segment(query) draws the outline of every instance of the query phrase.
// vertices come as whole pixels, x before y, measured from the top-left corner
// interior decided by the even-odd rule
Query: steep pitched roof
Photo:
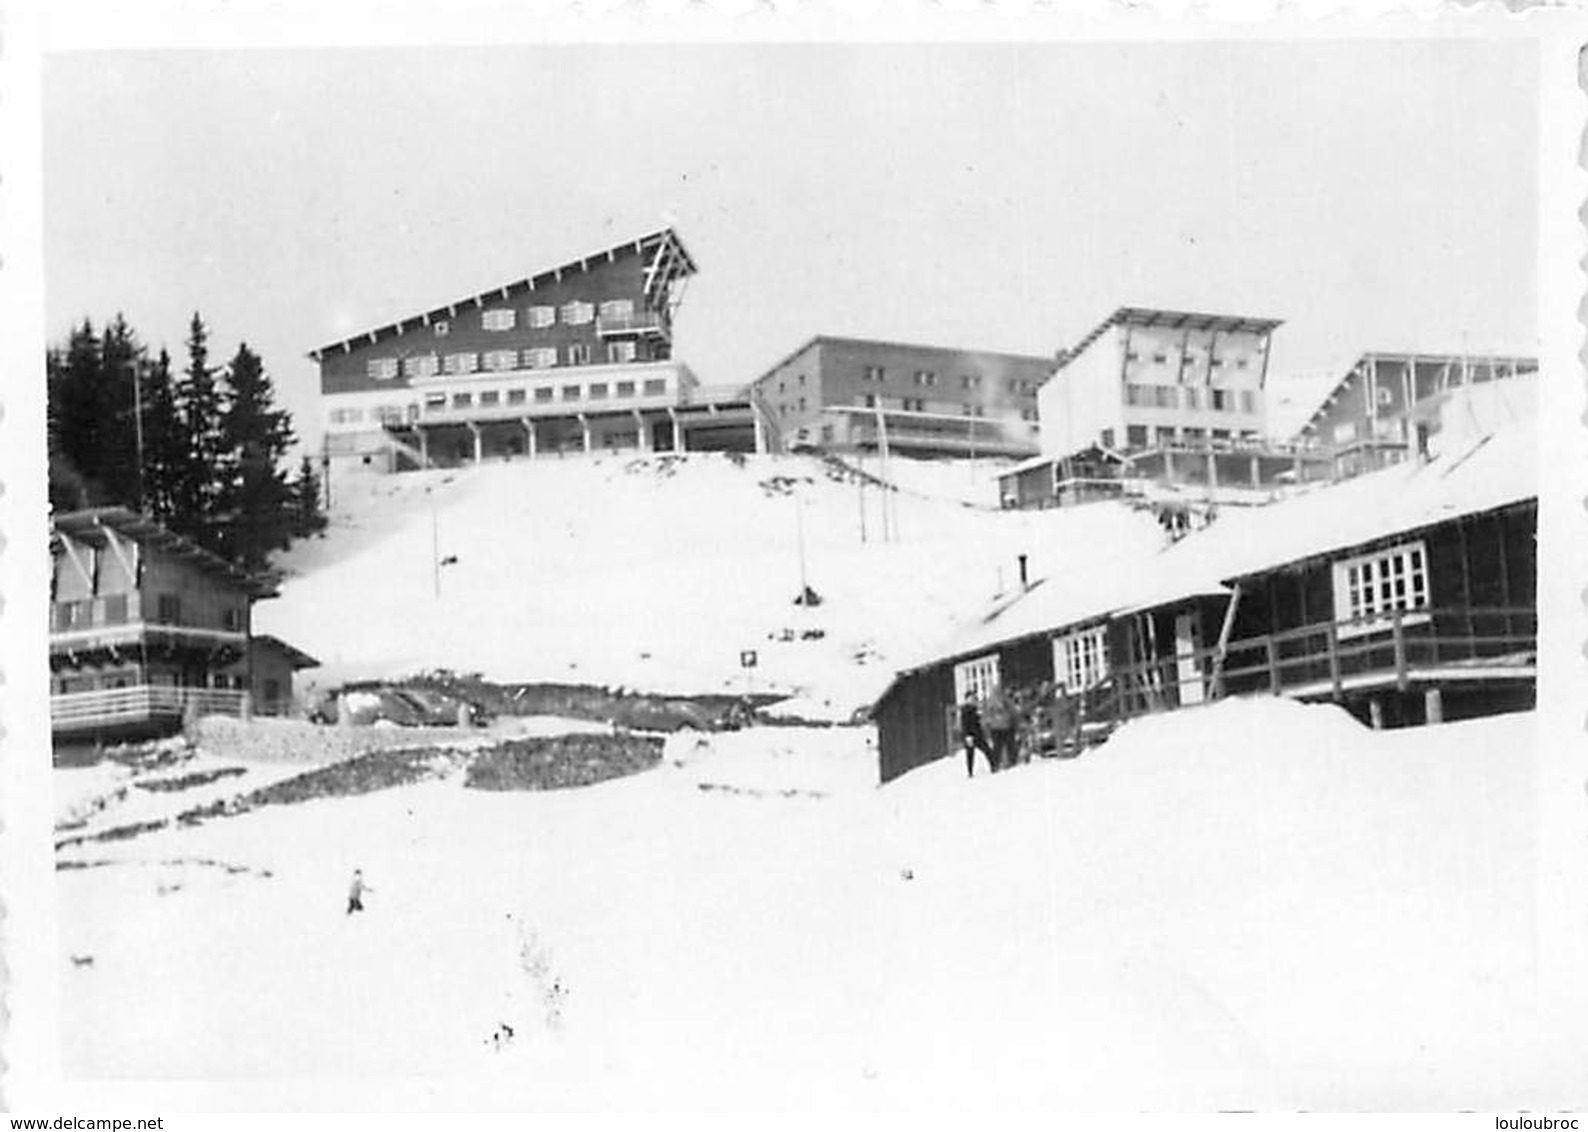
[[[683,278],[696,273],[698,268],[674,229],[666,228],[545,270],[519,280],[501,285],[436,308],[357,334],[310,351],[308,356],[317,362],[322,355],[339,348],[346,350],[364,342],[373,343],[388,334],[398,334],[410,327],[429,324],[433,320],[455,316],[457,309],[471,305],[482,305],[493,297],[505,298],[513,289],[535,287],[545,281],[560,280],[565,273],[588,270],[591,263],[603,259],[614,259],[619,253],[632,251],[653,256],[653,267],[670,273],[672,277]]]
[[[129,540],[190,561],[205,572],[224,578],[256,598],[276,596],[275,583],[269,576],[251,574],[228,560],[171,531],[154,519],[125,507],[111,506],[64,513],[52,517],[52,550],[57,548],[62,537],[101,546],[108,541],[107,532],[114,532]]]

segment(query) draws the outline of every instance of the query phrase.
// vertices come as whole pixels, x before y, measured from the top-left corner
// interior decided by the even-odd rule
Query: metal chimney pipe
[[[1020,585],[1023,591],[1029,588],[1027,567],[1028,557],[1024,552],[1018,555],[1019,579]]]

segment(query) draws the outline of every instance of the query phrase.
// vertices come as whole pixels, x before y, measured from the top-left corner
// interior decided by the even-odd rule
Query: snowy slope
[[[896,540],[882,542],[880,492],[833,479],[819,459],[800,457],[728,457],[701,453],[680,459],[615,457],[493,465],[456,471],[352,479],[339,487],[331,535],[293,550],[281,596],[258,607],[257,624],[327,663],[308,675],[320,683],[444,666],[500,679],[584,682],[654,691],[706,692],[745,687],[740,650],[758,650],[755,689],[773,688],[831,702],[836,716],[871,701],[900,662],[938,644],[952,624],[1016,582],[1018,553],[1029,554],[1033,574],[1073,569],[1097,554],[1139,555],[1159,545],[1162,535],[1149,516],[1110,504],[1062,512],[997,512],[993,464],[894,460]],[[797,606],[802,536],[807,580],[825,601],[813,610]],[[437,597],[431,545],[456,563],[442,567]],[[868,541],[861,542],[862,505]]]
[[[1087,757],[971,780],[949,759],[877,789],[870,729],[760,729],[714,737],[675,736],[654,771],[580,790],[482,795],[449,779],[353,798],[315,801],[83,850],[105,864],[61,871],[63,1023],[69,1074],[269,1081],[268,1103],[291,1105],[296,1081],[353,1076],[352,1103],[598,1107],[990,1107],[1440,1109],[1581,1104],[1581,1043],[1540,1022],[1549,989],[1536,985],[1533,715],[1390,733],[1367,732],[1335,709],[1261,700],[1138,721]],[[375,889],[361,918],[343,914],[343,885],[359,866]]]

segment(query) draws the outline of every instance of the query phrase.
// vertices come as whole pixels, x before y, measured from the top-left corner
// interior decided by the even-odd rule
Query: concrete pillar
[[[1375,698],[1369,701],[1370,724],[1373,729],[1378,730],[1383,729],[1384,724],[1382,703],[1379,699]]]
[[[468,427],[472,435],[473,447],[473,461],[478,464],[483,461],[483,433],[479,425],[473,422],[468,422]]]
[[[420,451],[422,468],[428,469],[430,466],[430,460],[428,452],[428,443],[427,434],[424,429],[421,427],[417,429]]]
[[[537,432],[532,418],[526,417],[520,420],[526,432],[526,455],[533,460],[537,455]]]
[[[1425,690],[1425,722],[1430,725],[1444,722],[1442,702],[1442,692],[1440,688],[1435,687]]]
[[[592,452],[593,448],[592,439],[592,433],[587,415],[580,413],[576,415],[582,431],[582,445],[584,453],[588,454]]]
[[[754,432],[754,447],[756,454],[764,454],[766,450],[765,428],[761,414],[752,401],[751,408]]]
[[[642,412],[636,409],[631,411],[635,420],[637,432],[637,447],[642,452],[649,453],[652,448],[648,426]]]
[[[1259,459],[1256,455],[1250,456],[1250,480],[1252,488],[1256,489],[1261,486],[1261,481]]]
[[[1218,478],[1215,454],[1210,450],[1206,456],[1207,483],[1210,490],[1218,487]]]
[[[678,453],[685,452],[683,432],[675,410],[669,406],[668,413],[672,427],[673,452]]]
[[[1175,483],[1173,452],[1170,449],[1166,448],[1163,451],[1163,474],[1165,483]]]

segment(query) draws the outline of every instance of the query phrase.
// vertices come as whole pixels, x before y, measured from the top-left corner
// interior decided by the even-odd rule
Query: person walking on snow
[[[366,892],[375,891],[364,883],[361,870],[355,869],[349,889],[347,914],[351,915],[354,911],[363,911],[362,895]]]
[[[1015,709],[1001,687],[995,687],[988,698],[982,718],[990,734],[990,750],[989,761],[994,772],[1009,768],[1014,763],[1015,751],[1015,735],[1017,722]]]
[[[980,713],[973,692],[967,692],[959,711],[959,729],[966,756],[967,775],[973,778],[976,751],[980,748],[992,768],[992,758],[982,726]]]

